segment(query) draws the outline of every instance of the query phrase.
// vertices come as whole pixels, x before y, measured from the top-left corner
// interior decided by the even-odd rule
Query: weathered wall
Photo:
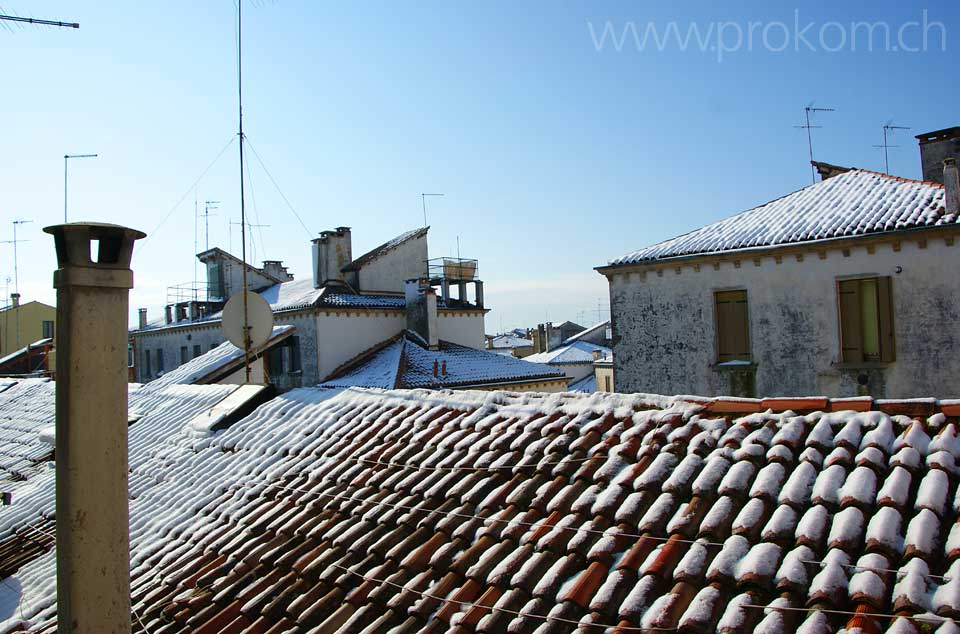
[[[317,343],[317,373],[321,381],[327,378],[333,370],[365,351],[393,336],[401,333],[407,325],[404,310],[358,310],[354,312],[340,311],[320,312],[316,319],[319,336]]]
[[[563,372],[569,378],[571,383],[584,378],[594,373],[594,369],[592,361],[581,363],[555,364],[548,364],[553,368]]]
[[[135,334],[136,346],[136,376],[138,382],[146,382],[159,377],[156,350],[162,350],[164,357],[164,374],[181,365],[181,346],[187,346],[189,359],[194,358],[194,345],[200,345],[200,354],[205,353],[226,341],[219,321],[144,331]],[[293,336],[298,338],[301,351],[301,374],[274,377],[275,382],[282,388],[316,385],[319,381],[317,375],[317,321],[307,312],[275,313],[275,325],[294,325],[297,330]],[[145,354],[150,351],[150,372],[146,373]]]
[[[426,276],[426,260],[428,259],[427,236],[417,238],[408,240],[380,257],[365,264],[359,271],[359,278],[360,292],[403,292],[405,280]]]
[[[747,289],[752,356],[756,366],[756,393],[761,396],[796,395],[852,396],[858,394],[858,375],[866,373],[872,396],[892,398],[935,396],[943,398],[960,396],[960,293],[960,246],[949,246],[942,237],[926,241],[904,240],[896,251],[893,243],[875,245],[873,255],[864,247],[803,254],[802,262],[794,255],[742,260],[738,268],[733,262],[703,263],[696,272],[693,263],[657,271],[616,273],[609,284],[614,325],[616,389],[620,392],[717,395],[731,393],[730,373],[715,368],[714,291],[732,289]],[[892,275],[896,361],[880,369],[841,369],[836,283],[839,276],[863,277]]]
[[[596,385],[597,391],[606,392],[615,392],[617,389],[613,379],[613,366],[594,366]],[[608,380],[611,388],[607,391],[607,384]]]
[[[484,313],[479,311],[441,311],[438,314],[439,336],[440,340],[450,342],[477,349],[485,349]]]
[[[43,332],[42,325],[43,321],[53,321],[56,327],[56,308],[36,301],[32,301],[21,304],[18,308],[11,307],[0,312],[0,357],[9,354],[43,338]],[[19,332],[19,342],[17,335],[17,322],[18,314],[20,319]]]

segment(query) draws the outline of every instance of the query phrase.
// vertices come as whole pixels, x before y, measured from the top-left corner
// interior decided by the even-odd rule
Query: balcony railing
[[[431,280],[438,279],[445,279],[451,281],[475,281],[479,280],[478,260],[474,259],[454,258],[449,257],[433,258],[427,261],[428,276]]]
[[[208,284],[201,282],[189,282],[167,287],[167,304],[176,304],[184,302],[195,301],[205,302],[211,299],[210,294],[210,288]]]

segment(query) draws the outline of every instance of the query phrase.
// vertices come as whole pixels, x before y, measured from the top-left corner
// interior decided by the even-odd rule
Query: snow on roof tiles
[[[594,362],[593,351],[600,351],[602,358],[612,354],[612,350],[606,347],[583,341],[577,340],[569,344],[560,347],[548,352],[534,354],[524,358],[528,361],[554,365],[567,364],[590,363]]]
[[[959,502],[951,495],[960,485],[958,422],[939,413],[919,421],[878,412],[759,413],[720,417],[691,402],[648,395],[510,394],[506,393],[300,389],[279,396],[220,433],[197,440],[172,427],[154,434],[152,444],[131,444],[133,470],[152,479],[130,502],[132,600],[138,628],[159,632],[216,631],[359,632],[638,632],[640,627],[687,632],[898,632],[915,616],[939,626],[958,616],[955,579],[960,573]],[[48,631],[55,617],[55,556],[51,550],[12,566],[0,592],[8,631]],[[35,490],[0,516],[0,553],[33,522],[48,532],[53,487]],[[823,495],[863,479],[867,463],[878,492],[895,488],[903,500],[848,501]]]
[[[493,337],[491,341],[492,348],[497,349],[510,349],[520,347],[533,346],[533,341],[529,339],[510,334],[504,334]]]
[[[372,355],[368,360],[333,379],[323,383],[322,387],[348,387],[352,386],[386,388],[400,387],[407,388],[433,388],[473,386],[535,380],[557,380],[563,378],[563,373],[544,365],[533,363],[485,350],[479,350],[444,341],[440,341],[440,350],[432,351],[404,336]],[[434,362],[437,366],[437,376],[434,375]]]
[[[817,183],[768,203],[666,241],[633,252],[609,261],[611,266],[642,263],[670,258],[874,234],[909,229],[958,224],[957,215],[945,213],[945,195],[943,187],[930,183],[908,180],[868,171],[855,169]]]
[[[225,370],[228,366],[241,360],[244,354],[243,350],[226,341],[209,351],[166,373],[155,380],[144,385],[149,389],[155,389],[169,385],[178,384],[193,384],[205,378]],[[251,352],[256,353],[264,348],[268,348],[295,332],[295,327],[291,325],[273,326],[272,332],[265,346],[254,348]]]

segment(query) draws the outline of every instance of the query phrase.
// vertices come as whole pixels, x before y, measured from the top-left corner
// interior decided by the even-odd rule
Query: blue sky
[[[431,257],[460,253],[479,259],[489,307],[487,332],[549,320],[595,321],[598,299],[606,302],[606,281],[591,269],[612,258],[809,185],[806,136],[796,129],[809,102],[838,109],[816,118],[815,159],[882,170],[881,125],[890,120],[913,128],[892,138],[891,171],[909,178],[921,175],[914,134],[959,124],[960,5],[955,2],[564,2],[327,2],[246,0],[244,34],[245,132],[312,234],[341,224],[353,227],[355,254],[423,223],[420,192],[443,192],[445,197],[428,200]],[[166,286],[192,280],[194,244],[193,182],[236,132],[234,4],[230,1],[146,3],[39,1],[3,4],[12,13],[80,22],[79,30],[32,27],[0,29],[5,85],[0,107],[4,169],[0,171],[0,240],[12,239],[12,219],[33,219],[20,228],[20,288],[25,299],[52,301],[53,245],[40,228],[63,220],[63,153],[97,152],[101,157],[71,162],[70,218],[122,223],[151,233],[136,251],[131,309],[147,305],[155,317],[166,298]],[[271,225],[255,233],[256,258],[283,259],[298,277],[309,275],[309,235],[286,206],[257,160],[252,159],[247,192],[252,221]],[[230,247],[229,221],[239,220],[236,143],[197,185],[197,198],[222,201],[211,221],[210,246]],[[682,36],[695,24],[704,46],[695,39],[640,49],[630,31],[666,33],[672,23]],[[886,25],[894,47],[921,48],[925,10],[928,40],[925,52],[890,51],[878,30],[872,53],[852,22]],[[0,244],[0,283],[13,274],[12,247]],[[609,38],[596,45],[609,22],[609,34],[628,35],[618,50]],[[232,250],[239,251],[239,232],[234,228]]]

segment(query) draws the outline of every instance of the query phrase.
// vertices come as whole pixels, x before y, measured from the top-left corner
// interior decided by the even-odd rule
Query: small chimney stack
[[[314,288],[320,288],[329,282],[344,282],[344,275],[341,269],[352,261],[352,246],[351,229],[347,227],[337,227],[334,231],[322,231],[319,238],[312,240],[313,277]]]
[[[138,326],[141,330],[146,328],[148,323],[147,308],[138,308]]]
[[[20,299],[21,295],[16,292],[11,294],[11,307],[15,308],[19,307],[20,303]]]
[[[946,214],[956,215],[960,214],[960,171],[958,171],[957,162],[955,158],[946,158],[943,163],[943,174],[946,202]]]
[[[960,126],[950,128],[922,134],[916,137],[919,143],[923,180],[943,184],[944,170],[944,160],[950,158],[960,158]]]
[[[437,299],[436,292],[430,285],[428,280],[415,278],[405,282],[405,294],[407,329],[417,334],[427,345],[430,350],[439,350]]]
[[[56,499],[57,608],[60,630],[81,634],[128,634],[131,630],[129,546],[127,355],[128,292],[133,286],[133,272],[129,269],[134,241],[146,236],[141,232],[116,225],[73,223],[44,228],[54,237],[58,262],[52,283],[57,290],[57,375],[55,417]],[[91,246],[97,246],[96,260],[91,260]]]

